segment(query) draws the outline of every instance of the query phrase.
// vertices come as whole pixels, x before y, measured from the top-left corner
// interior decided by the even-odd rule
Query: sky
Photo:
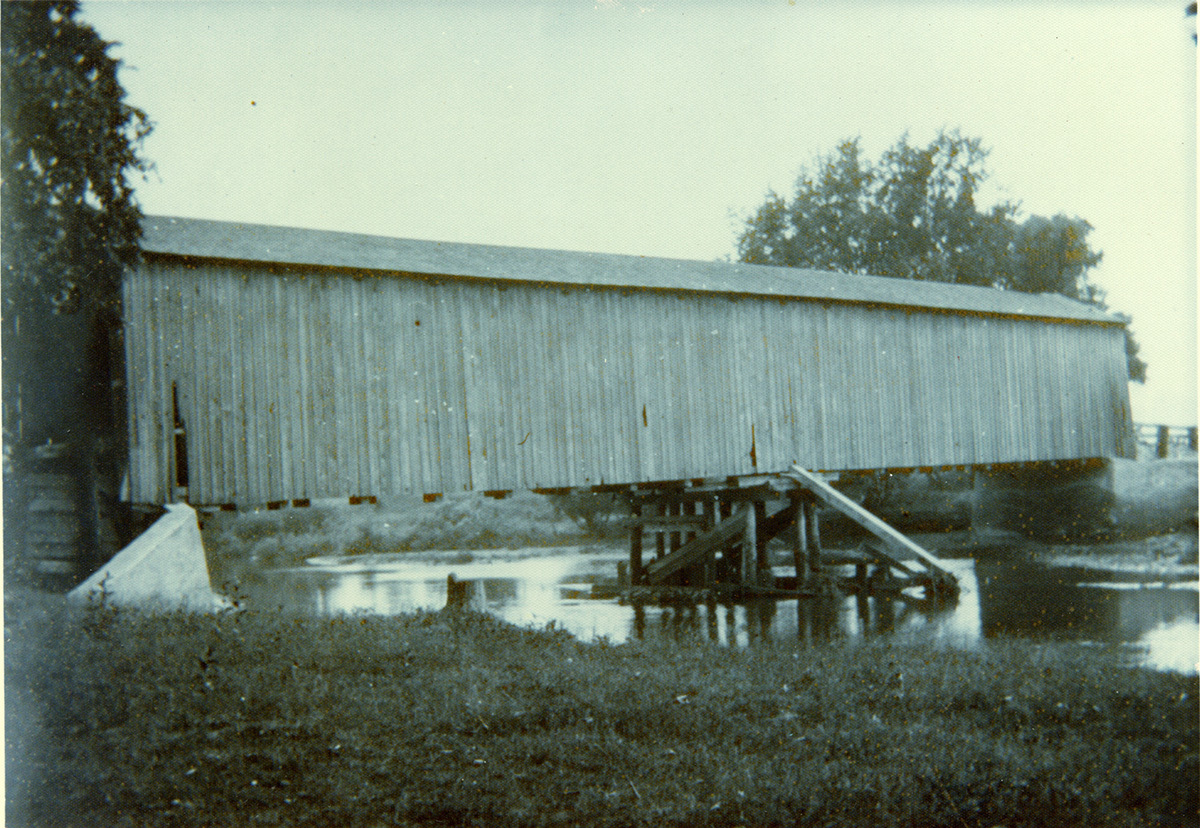
[[[129,100],[157,124],[142,153],[157,167],[136,189],[144,212],[426,239],[709,260],[736,256],[737,230],[771,190],[789,196],[800,169],[851,137],[873,158],[906,134],[914,144],[927,142],[943,128],[981,139],[991,151],[982,202],[1014,201],[1028,214],[1081,216],[1095,228],[1088,241],[1105,255],[1090,277],[1106,291],[1111,309],[1129,314],[1149,368],[1149,382],[1131,387],[1135,421],[1181,425],[1196,424],[1196,51],[1182,0],[1126,2],[727,0],[590,0],[459,2],[193,2],[189,0],[86,0],[80,16],[115,46]]]

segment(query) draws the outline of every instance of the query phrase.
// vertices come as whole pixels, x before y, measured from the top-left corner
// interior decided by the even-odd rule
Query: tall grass
[[[1116,666],[1104,656],[1018,642],[996,642],[979,653],[934,652],[876,643],[851,648],[769,645],[743,650],[704,644],[582,643],[561,632],[519,629],[472,613],[431,613],[395,618],[359,616],[320,618],[249,612],[155,615],[98,605],[81,612],[11,596],[6,606],[7,690],[24,715],[9,719],[10,736],[23,751],[9,758],[9,825],[72,826],[689,825],[994,826],[1194,824],[1197,814],[1197,696],[1195,679]]]

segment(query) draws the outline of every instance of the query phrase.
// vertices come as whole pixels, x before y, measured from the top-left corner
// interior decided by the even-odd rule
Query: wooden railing
[[[1156,424],[1134,423],[1136,440],[1140,449],[1144,449],[1157,458],[1183,457],[1197,452],[1198,435],[1196,426],[1188,426],[1182,427]]]

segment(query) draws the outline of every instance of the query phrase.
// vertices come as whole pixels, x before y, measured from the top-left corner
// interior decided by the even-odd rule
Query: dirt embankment
[[[1169,531],[1196,531],[1199,491],[1197,458],[1137,461],[1117,459],[1113,461],[1112,484],[1114,501],[1110,518],[1117,535],[1128,537],[1146,536]]]

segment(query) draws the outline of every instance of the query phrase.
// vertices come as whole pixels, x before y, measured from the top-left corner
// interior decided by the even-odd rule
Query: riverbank
[[[1197,563],[1197,537],[1194,530],[1153,535],[1136,540],[1125,540],[1093,544],[1067,544],[1029,550],[1033,559],[1044,564],[1113,574],[1144,582],[1195,581],[1200,574],[1200,567]]]
[[[1106,653],[999,640],[976,652],[935,652],[873,643],[851,646],[679,647],[644,642],[584,644],[561,632],[523,630],[474,614],[425,613],[402,617],[305,617],[232,611],[208,616],[160,615],[102,607],[71,613],[57,597],[6,593],[9,825],[85,826],[684,825],[1120,826],[1192,823],[1197,818],[1198,709],[1195,678],[1120,667]]]
[[[522,490],[499,500],[477,492],[451,495],[433,502],[424,502],[420,496],[399,496],[353,506],[320,503],[307,507],[206,514],[200,526],[214,584],[223,584],[227,570],[247,561],[262,567],[297,566],[312,558],[357,557],[398,553],[422,553],[421,558],[441,560],[457,557],[499,557],[514,549],[528,557],[537,549],[588,546],[624,537],[616,521],[617,505],[612,496],[586,493],[551,497]]]
[[[1070,569],[1111,576],[1115,579],[1144,583],[1195,582],[1200,575],[1200,566],[1197,562],[1197,532],[1190,529],[1161,532],[1139,537],[1084,543],[1049,543],[1026,539],[1009,539],[998,543],[994,539],[975,536],[970,532],[957,532],[938,535],[917,535],[913,538],[947,557],[969,557],[977,560],[1031,562],[1047,567]]]

